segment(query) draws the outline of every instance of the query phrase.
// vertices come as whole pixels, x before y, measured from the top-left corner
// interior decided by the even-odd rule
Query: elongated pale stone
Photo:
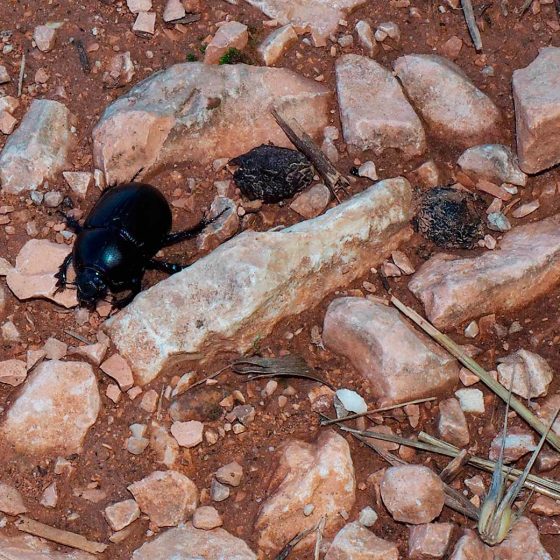
[[[223,350],[246,351],[257,340],[267,335],[279,321],[313,307],[329,293],[348,284],[380,262],[411,234],[409,223],[412,216],[412,191],[407,179],[396,178],[380,182],[358,195],[318,217],[279,231],[261,232],[245,232],[229,241],[204,258],[139,295],[130,305],[106,323],[106,329],[122,355],[127,359],[134,371],[137,383],[144,384],[155,378],[164,368],[178,362],[212,355]]]
[[[505,234],[497,250],[487,252],[475,258],[458,258],[444,254],[437,254],[425,263],[413,277],[408,287],[424,304],[427,317],[437,328],[448,328],[483,315],[521,308],[546,293],[560,282],[560,214],[544,220],[516,228]]]

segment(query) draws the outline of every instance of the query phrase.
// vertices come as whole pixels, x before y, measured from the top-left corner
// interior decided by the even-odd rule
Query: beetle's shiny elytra
[[[171,274],[180,271],[183,266],[154,258],[155,254],[162,248],[196,236],[210,222],[203,220],[193,228],[171,234],[172,218],[170,206],[160,191],[150,185],[139,183],[130,183],[107,189],[92,208],[81,227],[76,221],[69,220],[69,225],[75,229],[77,235],[73,250],[62,264],[57,275],[57,289],[63,289],[67,284],[67,269],[72,262],[76,275],[77,298],[81,305],[92,307],[109,293],[131,292],[127,295],[113,302],[117,308],[125,307],[140,291],[142,278],[146,269],[155,269]]]

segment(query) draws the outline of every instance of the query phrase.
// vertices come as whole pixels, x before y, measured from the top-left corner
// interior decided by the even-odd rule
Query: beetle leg
[[[211,219],[203,218],[197,225],[192,228],[168,234],[163,240],[162,247],[166,247],[180,242],[185,240],[194,238],[195,237],[204,230],[204,228],[219,219],[226,210],[224,210],[219,214]]]
[[[82,227],[78,221],[74,218],[67,215],[63,212],[59,211],[59,212],[63,217],[66,224],[73,232],[77,234],[81,232],[83,228]]]
[[[129,294],[119,299],[115,299],[112,304],[115,309],[122,309],[132,301],[141,290],[141,277],[139,276],[133,279]]]
[[[155,259],[151,259],[146,265],[148,269],[154,270],[158,270],[166,273],[170,275],[174,274],[184,269],[184,266],[176,263],[171,263]]]
[[[59,268],[58,272],[54,275],[57,280],[55,294],[65,289],[67,282],[67,274],[69,266],[72,260],[72,252],[70,252],[65,258]]]

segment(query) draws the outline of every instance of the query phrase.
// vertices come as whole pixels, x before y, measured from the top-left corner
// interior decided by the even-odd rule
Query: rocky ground
[[[237,0],[145,0],[41,3],[7,0],[0,7],[0,340],[0,558],[17,559],[129,559],[273,559],[297,533],[319,525],[291,553],[290,558],[363,559],[431,558],[516,560],[560,558],[560,501],[534,493],[525,514],[502,544],[490,549],[475,534],[476,523],[450,508],[440,473],[451,459],[389,442],[381,443],[395,467],[366,445],[334,426],[320,427],[320,413],[335,417],[333,387],[346,410],[356,411],[429,398],[345,424],[415,439],[421,430],[484,458],[498,459],[505,404],[465,368],[411,325],[388,301],[393,294],[448,334],[545,422],[558,409],[560,242],[560,143],[560,22],[554,0],[534,0],[522,15],[522,0],[473,1],[484,49],[475,52],[458,0],[425,1]],[[152,270],[144,276],[144,293],[110,319],[111,305],[102,301],[94,311],[76,307],[75,291],[54,292],[54,275],[76,237],[62,219],[62,212],[80,220],[107,186],[137,177],[159,187],[171,203],[175,230],[195,225],[205,213],[221,217],[194,240],[163,250],[169,261],[195,264],[170,278]],[[279,204],[250,200],[234,185],[230,159],[264,143],[291,146],[269,112],[271,105],[298,121],[351,184],[337,202],[317,175],[309,189]],[[443,248],[435,243],[456,227],[455,221],[428,238],[410,227],[425,192],[443,184],[474,193],[482,219],[473,248]],[[268,357],[300,356],[327,385],[299,378],[248,379],[228,368],[241,354]],[[510,413],[505,459],[523,468],[539,437],[516,413]],[[492,475],[467,465],[449,484],[476,508],[483,501]],[[25,518],[86,537],[86,552],[24,535]],[[560,455],[546,444],[532,472],[555,480],[560,474]]]

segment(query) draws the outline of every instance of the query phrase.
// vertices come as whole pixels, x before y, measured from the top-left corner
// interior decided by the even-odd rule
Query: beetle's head
[[[98,270],[91,268],[84,268],[77,276],[76,281],[78,302],[85,307],[94,307],[97,302],[105,297],[108,290],[107,285],[103,276]]]

